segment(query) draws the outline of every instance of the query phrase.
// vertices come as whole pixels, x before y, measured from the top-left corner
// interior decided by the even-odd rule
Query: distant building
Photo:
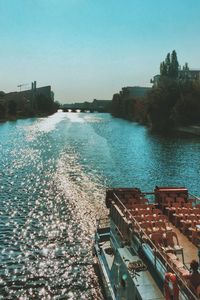
[[[110,110],[111,102],[113,101],[109,100],[100,100],[94,99],[92,103],[91,104],[92,109],[96,110],[97,111],[108,111]]]
[[[28,96],[21,93],[23,92],[9,92],[11,93],[6,93],[4,97],[5,102],[9,107],[9,103],[14,102],[16,103],[16,107],[17,111],[19,114],[25,109],[26,109],[27,105],[30,105],[31,101],[29,97],[26,97]]]
[[[30,90],[27,90],[18,92],[21,96],[25,96],[27,98],[31,98],[35,96],[42,95],[48,98],[52,98],[50,99],[54,100],[54,94],[51,90],[51,86],[50,85],[42,87],[37,88],[36,85],[36,81],[34,81],[33,83],[32,81],[32,86]]]
[[[49,99],[54,100],[54,95],[52,91],[51,90],[51,86],[46,86],[37,88],[36,85],[36,81],[33,81],[31,89],[22,91],[16,92],[5,93],[4,95],[0,97],[0,104],[5,107],[7,112],[9,113],[9,107],[12,107],[18,115],[26,115],[28,111],[29,112],[34,111],[32,110],[37,109],[38,105],[37,101],[35,101],[37,96],[41,95],[44,96]],[[23,84],[18,86],[20,87],[24,85]]]
[[[35,81],[31,83],[33,84],[32,85],[31,89],[23,91],[17,92],[12,92],[5,94],[4,99],[9,101],[11,100],[18,101],[16,102],[24,100],[25,101],[34,101],[34,97],[39,96],[37,95],[42,95],[52,99],[53,101],[54,99],[54,94],[51,90],[51,86],[46,86],[37,88],[36,85],[36,81]]]
[[[144,97],[148,92],[149,91],[151,90],[151,87],[144,87],[136,86],[130,87],[130,86],[128,87],[123,87],[121,91],[120,90],[120,94],[121,96],[134,97]]]
[[[200,81],[200,70],[198,69],[181,69],[183,70],[179,70],[179,79],[181,80],[185,80]]]
[[[187,80],[194,81],[200,81],[200,69],[183,69],[185,68],[178,70],[178,80],[181,81]],[[153,77],[150,82],[152,83],[154,87],[158,86],[159,80],[160,82],[161,75],[158,74]]]
[[[109,112],[110,110],[112,101],[110,100],[100,100],[94,99],[93,102],[89,102],[87,101],[78,103],[64,104],[62,106],[64,110],[73,109],[88,110],[92,111],[105,112]]]

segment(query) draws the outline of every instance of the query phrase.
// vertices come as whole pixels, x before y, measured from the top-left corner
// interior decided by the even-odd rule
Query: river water
[[[58,112],[51,117],[20,120],[13,122],[7,122],[0,125],[0,277],[0,299],[81,299],[103,299],[98,284],[93,268],[92,249],[93,237],[97,218],[106,215],[106,209],[104,203],[105,187],[139,187],[144,191],[152,191],[155,185],[186,185],[193,194],[200,195],[199,175],[200,171],[200,138],[176,137],[163,137],[149,133],[145,127],[119,119],[112,118],[109,114],[67,113]]]

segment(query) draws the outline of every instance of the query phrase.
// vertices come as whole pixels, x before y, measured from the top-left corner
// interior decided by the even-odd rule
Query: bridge
[[[96,99],[92,102],[75,103],[69,104],[64,104],[62,108],[64,112],[99,112],[106,113],[110,112],[111,102],[111,100],[96,100]]]
[[[89,108],[82,108],[79,106],[71,106],[67,107],[64,107],[63,110],[65,112],[74,112],[72,113],[81,112],[85,113],[88,112],[93,113],[95,111],[100,112],[100,111]]]

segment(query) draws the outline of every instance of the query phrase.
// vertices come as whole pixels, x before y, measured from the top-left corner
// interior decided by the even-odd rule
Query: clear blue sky
[[[178,55],[179,62],[181,65],[188,61],[190,68],[200,68],[200,40],[199,36],[200,24],[200,0],[194,0],[51,0],[0,0],[0,90],[9,91],[17,90],[17,84],[26,83],[37,80],[39,86],[51,84],[55,94],[55,98],[61,102],[83,101],[96,99],[111,99],[113,94],[119,91],[122,86],[149,85],[150,78],[159,72],[159,64],[165,58],[167,53],[175,49]]]

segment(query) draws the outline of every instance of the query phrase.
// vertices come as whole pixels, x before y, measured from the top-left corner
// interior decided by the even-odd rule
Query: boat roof
[[[166,186],[162,187],[164,186],[160,187],[156,186],[155,191],[156,192],[188,192],[188,189],[184,187],[164,187]]]

